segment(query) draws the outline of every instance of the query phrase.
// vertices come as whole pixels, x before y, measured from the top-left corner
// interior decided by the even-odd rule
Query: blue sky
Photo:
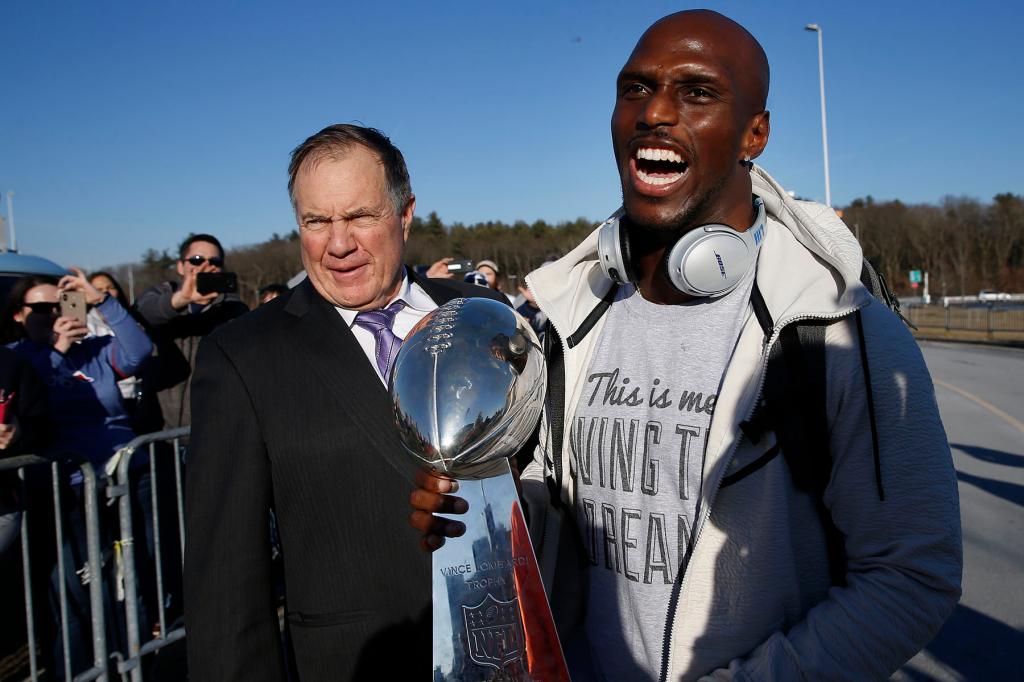
[[[385,130],[406,155],[421,216],[434,209],[445,221],[602,219],[617,207],[619,193],[608,133],[616,75],[642,31],[658,17],[686,6],[662,2],[489,2],[273,3],[267,2],[61,3],[42,1],[5,4],[0,30],[0,192],[14,191],[19,250],[90,268],[134,260],[147,248],[172,248],[188,231],[212,231],[229,247],[257,242],[294,228],[285,188],[288,152],[306,136],[332,122],[359,122]],[[1024,144],[1018,127],[1024,113],[1024,63],[1017,39],[1024,16],[1020,3],[973,3],[968,6],[904,2],[818,3],[759,1],[709,4],[743,24],[763,43],[772,65],[772,136],[761,163],[787,187],[807,197],[824,200],[816,39],[803,25],[815,21],[823,27],[833,203],[840,205],[862,195],[931,203],[950,193],[988,200],[997,192],[1024,192]]]

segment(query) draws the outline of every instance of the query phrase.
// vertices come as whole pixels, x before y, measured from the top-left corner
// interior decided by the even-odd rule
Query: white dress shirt
[[[419,285],[410,282],[407,273],[403,278],[398,294],[388,301],[384,308],[399,300],[404,302],[405,306],[396,314],[392,328],[393,334],[404,340],[413,327],[426,315],[438,307]],[[376,343],[374,333],[354,323],[359,311],[334,306],[351,330],[374,370],[383,383],[388,383],[380,373],[375,359]]]

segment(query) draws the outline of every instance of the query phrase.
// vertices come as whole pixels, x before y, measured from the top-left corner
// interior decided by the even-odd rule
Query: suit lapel
[[[300,319],[294,331],[300,360],[311,367],[313,376],[319,377],[324,389],[341,401],[352,418],[352,423],[378,451],[379,455],[396,469],[398,473],[411,482],[414,470],[414,460],[405,454],[405,449],[398,436],[392,417],[392,405],[387,392],[355,337],[333,306],[321,298],[307,280],[300,284],[285,310]]]
[[[380,455],[411,483],[415,468],[414,459],[406,455],[393,421],[393,408],[389,395],[352,332],[334,307],[317,293],[308,278],[296,287],[284,310],[300,320],[295,328],[297,348],[301,348],[300,360],[311,366],[313,376],[319,376],[325,389],[340,400],[354,417],[352,422],[377,449]],[[411,281],[418,284],[439,306],[459,296],[458,292],[441,281],[418,277],[410,268],[409,273]]]

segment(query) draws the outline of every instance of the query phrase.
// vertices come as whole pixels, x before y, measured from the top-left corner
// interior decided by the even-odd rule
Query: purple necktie
[[[376,363],[382,377],[387,381],[391,367],[398,353],[402,340],[393,333],[392,328],[396,314],[406,305],[400,300],[393,303],[384,309],[359,312],[355,319],[355,324],[369,331],[374,335],[375,343],[375,357]]]

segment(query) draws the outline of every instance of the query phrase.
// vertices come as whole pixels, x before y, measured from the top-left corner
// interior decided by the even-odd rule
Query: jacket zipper
[[[741,434],[729,451],[722,470],[723,475],[719,477],[712,495],[701,516],[700,523],[677,573],[669,603],[664,636],[660,681],[667,682],[669,657],[672,634],[678,601],[684,577],[690,560],[703,531],[706,521],[710,516],[711,504],[717,497],[724,476],[744,436]],[[789,318],[785,322],[774,326],[771,337],[762,345],[762,365],[757,392],[753,405],[744,419],[749,421],[762,398],[767,370],[767,359],[768,351],[777,340],[783,328],[793,323],[810,319],[825,320],[838,320],[853,314],[863,306],[857,306],[840,314],[826,315],[805,315]]]

